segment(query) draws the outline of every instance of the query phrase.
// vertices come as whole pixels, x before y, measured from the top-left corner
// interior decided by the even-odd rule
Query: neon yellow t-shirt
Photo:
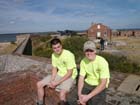
[[[82,59],[82,60],[80,64],[80,74],[81,76],[85,76],[86,78],[85,77],[85,82],[89,84],[90,85],[95,86],[99,85],[101,77],[102,78],[108,78],[108,81],[106,87],[108,87],[109,81],[110,76],[108,63],[103,57],[96,55],[96,57],[94,61],[89,61],[86,57]]]
[[[75,79],[77,75],[77,71],[76,67],[75,58],[74,54],[67,50],[63,49],[62,53],[60,54],[62,55],[59,55],[55,53],[52,54],[52,64],[54,68],[55,66],[58,70],[58,75],[60,76],[64,76],[67,72],[68,69],[73,69],[73,71],[72,78]]]

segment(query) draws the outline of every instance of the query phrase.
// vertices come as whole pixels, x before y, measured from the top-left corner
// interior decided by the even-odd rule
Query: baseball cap
[[[85,51],[89,49],[95,51],[96,51],[96,47],[94,42],[92,41],[87,41],[84,43],[84,47],[83,50]]]

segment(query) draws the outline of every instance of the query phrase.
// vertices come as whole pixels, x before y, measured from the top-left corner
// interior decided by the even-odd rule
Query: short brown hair
[[[53,38],[55,39],[52,39],[50,43],[51,43],[51,47],[53,45],[59,44],[58,43],[62,44],[61,43],[60,39],[57,38]]]

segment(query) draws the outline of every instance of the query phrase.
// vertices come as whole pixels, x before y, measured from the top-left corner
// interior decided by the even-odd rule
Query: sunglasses
[[[86,50],[84,51],[86,52],[94,52],[94,50],[88,49]]]

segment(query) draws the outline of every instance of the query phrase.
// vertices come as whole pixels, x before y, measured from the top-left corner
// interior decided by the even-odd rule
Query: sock
[[[40,100],[36,102],[40,105],[43,105],[43,100]]]

